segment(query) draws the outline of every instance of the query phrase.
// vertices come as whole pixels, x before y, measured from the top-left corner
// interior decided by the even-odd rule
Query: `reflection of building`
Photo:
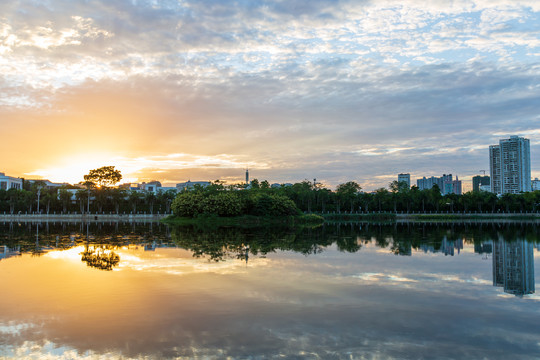
[[[454,256],[454,249],[457,249],[458,254],[461,252],[459,251],[463,249],[463,239],[461,238],[454,240],[448,240],[446,236],[444,236],[441,245],[441,252],[445,254],[445,256],[450,255],[450,256]]]
[[[8,248],[8,247],[4,245],[0,245],[0,260],[15,256],[19,256],[20,254],[20,250],[17,246],[17,248]]]
[[[517,136],[512,136],[508,139],[501,139],[498,145],[491,145],[489,148],[491,184],[491,191],[498,194],[527,192],[531,190],[530,146],[529,139],[522,138]]]
[[[433,245],[430,245],[426,243],[422,243],[419,247],[425,253],[435,253],[436,251]]]
[[[493,286],[503,287],[505,292],[517,295],[531,294],[535,292],[534,265],[533,244],[523,240],[519,240],[508,242],[500,239],[493,244]]]
[[[485,243],[475,243],[474,246],[474,253],[481,254],[491,254],[492,252],[493,246],[491,242],[487,242]]]

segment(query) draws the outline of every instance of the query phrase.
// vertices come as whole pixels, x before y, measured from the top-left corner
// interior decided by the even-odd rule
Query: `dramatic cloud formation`
[[[173,183],[189,179],[239,181],[246,166],[255,177],[273,182],[289,182],[315,178],[329,185],[356,179],[366,190],[385,185],[400,172],[411,172],[412,178],[449,173],[469,177],[488,167],[488,146],[512,134],[530,137],[533,176],[540,176],[540,4],[536,1],[483,0],[429,1],[418,4],[390,0],[374,1],[238,1],[225,3],[217,0],[138,1],[82,1],[55,0],[39,2],[21,0],[0,4],[0,109],[2,169],[7,174],[26,177],[44,176],[56,180],[78,181],[92,167],[111,164],[119,167],[127,178]]]

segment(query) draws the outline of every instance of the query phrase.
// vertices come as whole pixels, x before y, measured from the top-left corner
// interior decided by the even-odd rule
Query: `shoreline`
[[[103,222],[107,221],[124,222],[159,222],[164,218],[170,216],[170,214],[0,214],[0,222]]]
[[[438,221],[448,222],[463,221],[527,221],[540,222],[540,213],[535,213],[412,213],[366,213],[352,214],[348,213],[334,214],[315,214],[324,218],[324,222],[330,223],[337,222],[378,222],[382,221],[392,223]],[[116,222],[159,222],[171,216],[171,214],[0,214],[0,222]],[[249,223],[276,223],[276,218],[271,221],[265,217],[237,217],[227,218],[215,217],[196,219],[176,218],[172,217],[167,223],[188,224],[201,223],[231,226],[240,220]],[[290,221],[289,217],[285,217],[281,220],[286,223]]]

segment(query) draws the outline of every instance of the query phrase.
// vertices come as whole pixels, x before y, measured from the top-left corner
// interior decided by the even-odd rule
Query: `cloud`
[[[97,149],[127,160],[184,153],[203,158],[225,155],[260,166],[261,173],[289,182],[315,177],[334,185],[347,178],[366,181],[365,186],[378,186],[375,177],[403,171],[404,166],[414,172],[448,172],[471,175],[474,168],[487,168],[487,156],[479,149],[498,140],[497,133],[528,134],[538,129],[539,90],[540,8],[534,1],[428,1],[421,6],[394,1],[237,1],[233,7],[218,1],[78,1],[56,0],[37,5],[29,0],[0,4],[0,98],[3,132],[8,135],[0,150],[6,151],[20,144],[17,159],[7,161],[4,172],[31,173],[61,156],[64,151],[75,154]],[[533,171],[538,171],[538,147],[532,147]],[[52,139],[61,134],[62,145]],[[235,167],[230,167],[226,176],[231,176]],[[200,176],[210,176],[201,167]],[[137,173],[146,179],[153,174]]]

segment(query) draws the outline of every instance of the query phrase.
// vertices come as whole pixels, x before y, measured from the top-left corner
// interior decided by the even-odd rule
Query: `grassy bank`
[[[183,217],[172,215],[162,220],[161,221],[167,224],[185,226],[185,225],[221,227],[227,226],[242,227],[248,228],[252,227],[278,225],[318,225],[323,223],[324,221],[323,217],[312,214],[303,214],[305,215],[291,216],[279,216],[275,217],[269,216],[256,216],[246,215],[234,217],[220,217],[212,215],[201,215],[193,218]]]
[[[488,214],[484,215],[476,214],[413,214],[415,215],[407,214],[402,214],[397,217],[400,219],[419,221],[429,221],[438,220],[442,221],[451,220],[518,220],[535,220],[540,219],[540,216],[536,214],[516,214],[512,213],[508,214],[503,213],[499,214]]]
[[[396,220],[396,214],[392,213],[377,213],[359,214],[335,213],[333,214],[323,214],[322,216],[325,221],[340,222],[363,222],[367,221],[386,222],[392,222]]]

